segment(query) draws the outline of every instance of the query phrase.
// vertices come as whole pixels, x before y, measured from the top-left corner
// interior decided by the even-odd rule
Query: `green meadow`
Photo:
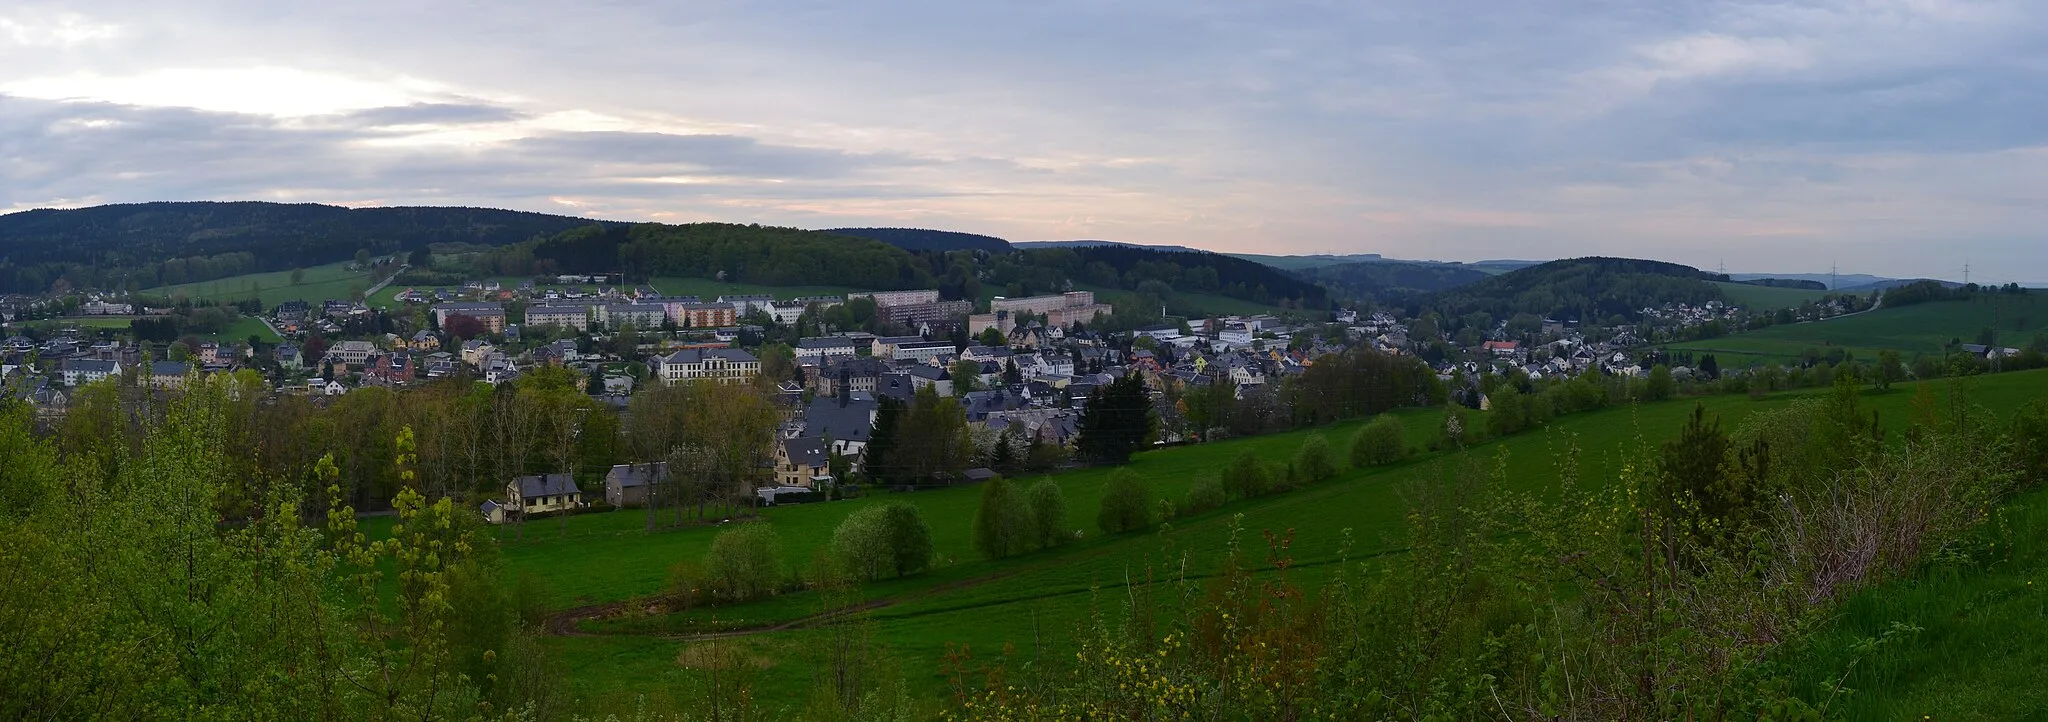
[[[1288,493],[1233,503],[1215,511],[1173,520],[1148,533],[1102,536],[1093,528],[1106,468],[1055,473],[1070,505],[1069,527],[1086,531],[1072,544],[1007,560],[985,561],[970,551],[969,532],[980,489],[967,487],[762,510],[761,517],[777,531],[785,564],[793,574],[807,567],[841,519],[863,505],[903,499],[917,505],[932,527],[939,564],[927,574],[869,584],[831,599],[806,591],[754,603],[657,615],[626,604],[608,618],[583,620],[576,635],[549,638],[564,665],[578,708],[629,713],[636,699],[662,700],[695,682],[689,664],[694,634],[785,625],[789,627],[718,642],[741,647],[763,669],[756,691],[767,702],[801,699],[824,664],[820,643],[833,629],[802,624],[803,618],[857,602],[869,602],[865,626],[890,651],[915,697],[936,699],[946,687],[937,665],[950,645],[966,645],[984,660],[1008,650],[1013,660],[1064,654],[1092,614],[1116,612],[1133,581],[1210,574],[1233,544],[1262,557],[1268,532],[1292,538],[1287,552],[1296,582],[1314,583],[1347,553],[1355,561],[1401,564],[1408,498],[1449,474],[1481,474],[1500,464],[1508,490],[1541,491],[1556,486],[1558,460],[1575,447],[1584,483],[1601,483],[1677,431],[1697,402],[1732,426],[1747,416],[1821,391],[1764,397],[1719,396],[1603,410],[1559,418],[1543,428],[1458,452],[1425,455],[1393,466],[1345,470],[1332,480]],[[673,564],[701,559],[718,528],[704,526],[647,532],[645,511],[629,510],[529,522],[524,529],[498,528],[509,573],[528,575],[551,592],[551,607],[563,609],[648,597],[661,591]],[[1148,480],[1157,496],[1174,500],[1245,450],[1274,463],[1286,460],[1310,434],[1324,434],[1342,459],[1361,420],[1318,429],[1151,451],[1136,456],[1128,468]],[[1963,388],[1971,401],[2003,414],[2048,392],[2048,370],[1932,383],[1938,396]],[[1903,427],[1914,383],[1863,399],[1894,430]],[[1441,412],[1418,410],[1399,413],[1416,447],[1435,434]],[[1929,595],[1913,609],[1932,614],[1955,604]],[[2011,586],[1989,581],[1962,583],[1976,594]],[[1928,659],[1975,652],[1926,645]],[[2021,610],[2039,608],[2040,597],[2010,601]],[[1949,675],[1951,687],[1967,688],[1967,676]],[[1997,630],[1977,630],[1995,641]]]
[[[2048,293],[2019,295],[1983,294],[1969,300],[1924,303],[1896,308],[1883,308],[1828,320],[1774,326],[1713,339],[1673,344],[1670,349],[1716,354],[1723,368],[1748,364],[1731,362],[1731,358],[1751,362],[1795,360],[1810,349],[1824,355],[1838,348],[1864,359],[1873,359],[1880,350],[1898,350],[1908,360],[1921,355],[1939,355],[1950,342],[1975,343],[1984,330],[1992,330],[1999,345],[2024,348],[2036,335],[2048,330]]]
[[[227,302],[256,297],[267,309],[289,300],[300,300],[315,304],[328,299],[348,299],[355,291],[366,290],[375,283],[368,272],[347,270],[347,262],[305,268],[302,280],[295,284],[291,280],[292,270],[247,274],[208,281],[145,289],[144,294],[173,297],[181,294],[191,299]]]

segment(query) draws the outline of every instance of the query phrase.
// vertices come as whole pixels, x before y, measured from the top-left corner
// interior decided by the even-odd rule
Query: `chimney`
[[[837,394],[840,407],[845,408],[850,403],[850,384],[851,368],[842,363],[840,369],[840,376],[838,384]]]

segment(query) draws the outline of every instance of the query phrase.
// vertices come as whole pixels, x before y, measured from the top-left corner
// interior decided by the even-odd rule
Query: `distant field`
[[[275,343],[283,340],[277,334],[273,333],[267,325],[257,318],[243,316],[238,318],[220,333],[212,337],[216,340],[241,342],[246,343],[249,337],[253,335],[266,342]]]
[[[1446,474],[1474,472],[1462,465],[1506,464],[1508,485],[1519,490],[1545,490],[1557,481],[1555,461],[1569,441],[1584,451],[1577,461],[1585,484],[1603,484],[1614,477],[1632,443],[1656,443],[1673,435],[1698,402],[1733,425],[1746,416],[1820,391],[1752,399],[1737,395],[1683,400],[1567,416],[1540,430],[1485,444],[1463,454],[1439,454],[1388,467],[1344,470],[1337,478],[1296,492],[1230,504],[1219,510],[1176,520],[1157,532],[1104,537],[1092,526],[1107,469],[1078,470],[1054,475],[1070,503],[1069,527],[1088,530],[1084,539],[1067,547],[1000,561],[981,560],[969,550],[970,523],[981,489],[968,487],[846,502],[770,508],[764,515],[778,533],[787,566],[801,568],[847,514],[863,505],[898,499],[916,503],[932,526],[940,565],[927,575],[866,585],[856,592],[859,598],[895,600],[870,614],[878,640],[887,645],[916,697],[935,700],[945,687],[934,666],[948,643],[971,644],[979,658],[1013,643],[1019,655],[1063,654],[1093,609],[1116,614],[1126,580],[1165,575],[1183,567],[1196,577],[1212,572],[1230,542],[1230,519],[1243,514],[1242,544],[1263,551],[1262,532],[1293,532],[1294,581],[1311,585],[1327,574],[1349,535],[1352,559],[1399,563],[1406,500],[1416,486],[1436,483]],[[626,511],[571,517],[564,537],[553,519],[528,524],[525,541],[509,542],[502,548],[509,571],[536,574],[556,590],[558,608],[654,593],[677,561],[700,559],[717,530],[700,528],[645,533],[643,512]],[[576,706],[600,713],[627,709],[636,695],[658,696],[687,682],[693,673],[674,662],[691,644],[636,633],[549,639],[549,646],[562,655]],[[1286,459],[1310,434],[1323,434],[1342,458],[1358,421],[1325,428],[1148,452],[1135,457],[1128,468],[1147,480],[1161,498],[1178,500],[1193,485],[1245,450],[1271,461]],[[828,607],[816,594],[798,593],[756,603],[661,617],[633,616],[585,625],[591,631],[666,633],[787,621]],[[755,635],[735,642],[770,666],[756,691],[771,705],[801,697],[824,664],[820,629]],[[2003,413],[2048,390],[2048,371],[1981,376],[1966,382],[1975,400]],[[1865,402],[1896,428],[1913,394],[1910,387],[1866,396]],[[1439,423],[1438,411],[1401,412],[1412,442],[1419,444]],[[387,520],[368,520],[364,526],[381,529]]]
[[[1805,302],[1819,299],[1829,293],[1828,291],[1770,287],[1738,283],[1715,282],[1728,297],[1730,302],[1747,309],[1770,310],[1785,308],[1795,308]]]
[[[1739,354],[1753,361],[1794,359],[1810,348],[1825,353],[1839,347],[1861,358],[1872,358],[1882,349],[1898,350],[1908,359],[1924,354],[1941,354],[1945,343],[1955,340],[1972,344],[1986,327],[1995,330],[2000,345],[2024,348],[2036,334],[2048,332],[2048,293],[2017,296],[1985,295],[1966,301],[1924,303],[1898,308],[1888,308],[1822,321],[1776,326],[1715,339],[1674,344],[1671,349],[1722,354]],[[1733,365],[1725,355],[1716,358],[1724,368]]]
[[[208,281],[147,289],[143,293],[168,297],[182,294],[194,300],[234,301],[256,296],[267,309],[288,300],[302,300],[313,304],[328,299],[348,299],[354,290],[366,290],[375,283],[367,272],[353,272],[346,269],[346,262],[306,268],[303,281],[297,285],[291,282],[291,271],[284,271],[249,274]]]

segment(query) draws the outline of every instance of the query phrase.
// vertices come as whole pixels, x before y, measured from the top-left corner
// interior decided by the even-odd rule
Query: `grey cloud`
[[[374,108],[348,114],[341,119],[342,123],[374,126],[474,124],[503,122],[528,118],[530,114],[506,107],[477,103],[419,103],[410,105]]]

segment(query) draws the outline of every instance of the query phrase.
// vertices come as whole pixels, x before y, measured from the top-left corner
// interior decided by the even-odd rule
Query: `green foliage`
[[[744,602],[772,595],[781,588],[785,573],[780,560],[780,544],[777,534],[769,524],[755,522],[742,524],[720,532],[713,540],[703,562],[708,590],[712,597],[721,602]]]
[[[1650,370],[1645,386],[1645,400],[1654,402],[1668,400],[1676,394],[1676,383],[1669,367],[1659,363]]]
[[[975,514],[972,535],[975,549],[987,558],[996,559],[1012,556],[1030,551],[1034,546],[1038,531],[1029,500],[1007,479],[997,476],[984,484],[979,505]]]
[[[1221,484],[1231,497],[1239,499],[1251,499],[1271,492],[1274,482],[1270,471],[1254,451],[1246,449],[1233,458],[1222,472]]]
[[[1399,419],[1383,413],[1361,429],[1352,437],[1351,462],[1356,469],[1395,463],[1406,457],[1408,452],[1405,428]]]
[[[1034,483],[1027,492],[1027,499],[1035,532],[1036,545],[1042,548],[1057,546],[1071,540],[1068,525],[1068,505],[1064,494],[1057,483],[1047,477]]]
[[[1228,502],[1228,496],[1220,478],[1206,478],[1196,482],[1188,491],[1181,508],[1182,514],[1195,514],[1219,508]]]
[[[1905,379],[1906,371],[1899,352],[1893,349],[1880,350],[1878,364],[1875,370],[1874,383],[1879,390],[1889,390],[1891,385]]]
[[[915,506],[901,501],[887,504],[865,507],[848,516],[833,533],[831,549],[841,571],[863,580],[871,580],[891,576],[906,576],[929,568],[932,553],[931,530]]]
[[[2012,421],[2011,434],[2015,447],[2015,457],[2019,463],[2019,471],[2024,482],[2031,486],[2038,487],[2048,483],[2048,400],[2036,400],[2017,413]]]
[[[1119,469],[1111,474],[1104,487],[1102,500],[1097,519],[1098,528],[1106,534],[1113,534],[1149,528],[1153,522],[1154,501],[1150,487],[1142,478],[1126,469]]]
[[[1327,440],[1321,433],[1310,436],[1305,440],[1293,459],[1292,468],[1303,484],[1310,484],[1328,480],[1337,474],[1338,468]]]
[[[1443,403],[1446,393],[1434,370],[1417,357],[1386,355],[1364,348],[1354,348],[1341,353],[1323,356],[1288,383],[1285,391],[1293,411],[1295,424],[1306,426],[1319,425],[1343,419],[1372,415],[1403,407],[1430,406]]]
[[[1079,424],[1079,437],[1076,443],[1078,456],[1096,462],[1121,463],[1128,460],[1131,454],[1142,449],[1156,437],[1158,420],[1143,379],[1134,372],[1094,390],[1084,409]]]

